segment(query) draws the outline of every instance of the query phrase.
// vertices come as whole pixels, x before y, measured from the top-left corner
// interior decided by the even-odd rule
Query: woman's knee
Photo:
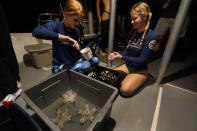
[[[120,92],[122,96],[127,97],[132,96],[135,91],[137,87],[130,85],[122,83],[121,85]]]

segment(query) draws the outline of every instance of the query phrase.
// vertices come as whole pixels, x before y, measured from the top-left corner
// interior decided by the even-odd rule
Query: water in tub
[[[87,100],[80,96],[75,92],[72,90],[70,89],[65,92],[59,95],[61,96],[55,101],[42,110],[62,131],[67,130],[78,131],[79,129],[82,131],[84,130],[85,131],[94,119],[99,109],[99,107],[91,103],[88,103]]]

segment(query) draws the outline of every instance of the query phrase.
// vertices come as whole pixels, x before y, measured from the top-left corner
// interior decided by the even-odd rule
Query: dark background
[[[1,4],[2,3],[6,13],[9,27],[11,33],[15,33],[32,32],[32,30],[36,27],[38,22],[37,18],[40,13],[50,12],[51,13],[58,13],[60,10],[59,5],[61,2],[62,4],[66,1],[64,0],[17,0],[19,1],[13,0],[0,0]],[[197,27],[197,18],[195,13],[196,13],[197,5],[195,0],[193,0],[192,4],[191,5],[189,13],[190,17],[190,22],[186,37],[188,47],[197,47],[196,41]],[[139,0],[117,0],[117,5],[116,16],[120,15],[121,16],[126,16],[126,17],[128,21],[128,25],[130,25],[129,16],[129,11],[132,5]],[[153,29],[159,17],[159,14],[158,5],[154,4],[158,1],[156,0],[143,0],[147,2],[148,2],[151,8],[153,15],[151,27]],[[97,19],[96,8],[96,0],[81,0],[84,7],[86,11],[90,9],[93,11],[94,19]],[[127,25],[125,29],[129,29]],[[120,26],[115,26],[118,27]]]
[[[50,12],[51,13],[58,13],[60,10],[59,4],[65,2],[65,0],[20,0],[16,1],[10,0],[3,0],[3,6],[6,12],[7,17],[9,26],[10,32],[31,32],[36,25],[37,27],[37,18],[40,13]],[[123,15],[128,15],[129,13],[129,9],[131,8],[132,4],[136,2],[138,0],[117,0],[117,13]],[[81,0],[85,10],[87,10],[86,11],[90,9],[92,10],[94,15],[94,19],[97,19],[96,8],[96,0]]]
[[[4,8],[6,12],[10,32],[31,32],[34,27],[37,26],[37,18],[38,14],[46,12],[53,12],[53,13],[57,12],[58,8],[58,2],[57,0],[53,1],[47,0],[9,0],[4,0],[3,5]]]

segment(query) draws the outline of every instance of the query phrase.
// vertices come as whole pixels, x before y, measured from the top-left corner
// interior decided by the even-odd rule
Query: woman
[[[111,60],[121,59],[125,60],[125,64],[122,65],[114,69],[117,70],[124,71],[127,75],[123,81],[121,83],[120,93],[124,96],[127,97],[132,95],[136,89],[138,89],[147,79],[149,75],[147,66],[148,64],[149,57],[155,46],[157,40],[157,36],[149,27],[150,22],[152,14],[150,10],[150,8],[148,4],[144,2],[139,2],[134,5],[133,6],[130,11],[131,20],[131,24],[133,25],[131,33],[129,36],[128,41],[127,51],[125,53],[121,54],[117,52],[114,52],[109,55],[108,59]]]
[[[80,21],[84,15],[84,10],[81,4],[81,3],[76,0],[67,0],[63,12],[63,17],[64,15],[63,21],[58,22],[56,21],[51,22],[47,23],[44,25],[36,27],[33,31],[33,36],[44,39],[52,40],[53,54],[53,65],[55,66],[59,66],[63,65],[64,67],[62,68],[69,68],[74,65],[77,59],[75,59],[80,48],[79,42],[80,44],[80,35],[78,27],[80,23]]]

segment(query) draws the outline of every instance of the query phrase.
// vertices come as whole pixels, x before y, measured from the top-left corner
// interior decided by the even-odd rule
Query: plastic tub
[[[83,124],[79,123],[80,116],[74,117],[72,121],[64,124],[62,130],[82,131],[87,130],[87,131],[98,130],[101,128],[105,119],[109,118],[111,113],[112,105],[114,101],[118,95],[118,90],[110,85],[104,83],[87,76],[74,71],[66,70],[54,75],[29,89],[25,91],[22,95],[24,99],[28,104],[35,112],[44,122],[51,130],[55,130],[57,131],[61,129],[57,125],[52,122],[50,118],[53,118],[55,114],[55,106],[53,106],[56,101],[61,98],[60,94],[65,92],[69,89],[72,89],[72,91],[77,92],[77,96],[75,106],[78,109],[83,109],[84,105],[88,103],[91,107],[97,107],[97,111],[95,115],[95,119],[91,122],[86,122]],[[72,108],[70,114],[75,114],[76,110]]]
[[[24,46],[25,50],[32,56],[34,64],[36,68],[40,68],[52,65],[52,46],[49,44],[43,43],[41,44],[36,44]]]

